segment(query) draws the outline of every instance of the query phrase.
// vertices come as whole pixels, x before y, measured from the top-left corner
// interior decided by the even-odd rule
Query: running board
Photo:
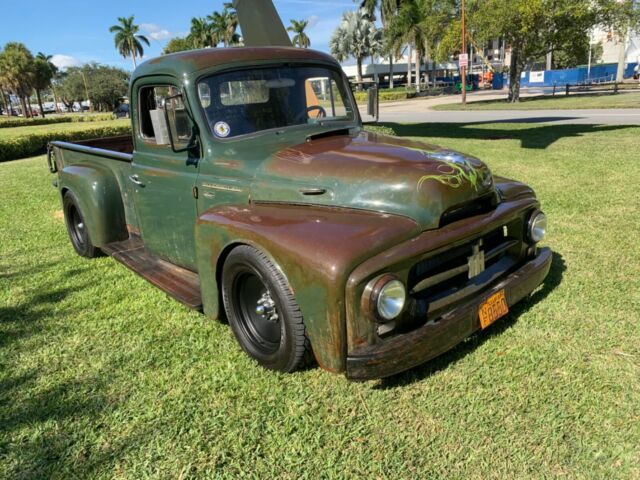
[[[142,241],[139,237],[133,236],[124,241],[115,242],[102,246],[101,250],[177,300],[191,309],[202,310],[202,302],[199,278],[198,274],[161,259],[146,250]]]

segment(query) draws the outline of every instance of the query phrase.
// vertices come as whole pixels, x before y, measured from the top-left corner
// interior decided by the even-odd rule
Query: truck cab
[[[509,308],[541,284],[550,267],[551,251],[539,247],[547,221],[532,190],[521,183],[495,176],[481,160],[452,150],[365,131],[346,77],[333,57],[310,50],[283,46],[200,50],[168,55],[146,62],[136,69],[130,87],[132,135],[75,143],[51,142],[48,161],[62,199],[69,237],[78,254],[89,257],[107,253],[189,307],[199,309],[212,318],[226,317],[241,347],[264,368],[291,372],[314,358],[320,366],[358,380],[388,376],[429,360],[507,313]]]

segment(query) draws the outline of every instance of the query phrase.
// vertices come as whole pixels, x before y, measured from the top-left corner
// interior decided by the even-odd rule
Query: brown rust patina
[[[527,185],[495,176],[480,159],[444,148],[365,131],[340,66],[328,55],[310,50],[279,47],[200,50],[165,56],[142,64],[133,75],[131,86],[133,139],[105,140],[82,145],[54,142],[50,167],[59,176],[57,186],[63,196],[73,192],[86,219],[86,227],[94,243],[188,306],[202,306],[207,316],[221,317],[220,288],[221,270],[232,249],[249,244],[265,254],[285,278],[300,308],[316,359],[322,367],[358,379],[383,377],[407,369],[445,351],[478,329],[478,308],[494,291],[503,291],[510,306],[541,284],[550,266],[550,253],[531,238],[531,223],[540,205]],[[242,134],[225,137],[232,121],[240,122],[261,106],[256,101],[234,117],[233,105],[215,110],[212,101],[218,76],[236,72],[239,79],[285,68],[289,75],[306,68],[335,82],[335,92],[344,91],[345,115],[334,121],[310,116],[302,121],[271,125],[269,114],[286,111],[275,105],[254,123],[242,124]],[[143,98],[142,89],[166,84],[180,93],[191,137],[186,149],[159,143],[141,131]],[[380,292],[388,281],[399,281],[407,290],[405,308],[389,322],[377,311]],[[290,102],[308,108],[309,90],[292,80],[273,82],[274,89],[300,88]],[[227,120],[222,137],[215,134],[214,123]],[[198,86],[206,81],[210,92],[204,98]]]

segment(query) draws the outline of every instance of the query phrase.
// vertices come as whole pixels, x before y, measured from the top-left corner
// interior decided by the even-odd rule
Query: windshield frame
[[[303,61],[290,61],[283,60],[274,62],[262,63],[250,66],[236,66],[207,72],[197,77],[193,83],[193,88],[198,109],[201,117],[206,124],[206,131],[212,140],[222,142],[230,142],[269,134],[299,130],[311,130],[309,134],[313,135],[315,131],[319,133],[335,129],[356,128],[362,125],[359,109],[348,79],[340,67],[330,63],[324,63],[320,61],[307,62]],[[313,124],[305,123],[271,128],[242,134],[230,137],[220,137],[214,134],[213,129],[206,112],[199,98],[198,85],[207,78],[237,72],[261,70],[275,68],[323,68],[337,74],[343,86],[346,96],[345,101],[348,100],[352,104],[353,119],[329,120]]]

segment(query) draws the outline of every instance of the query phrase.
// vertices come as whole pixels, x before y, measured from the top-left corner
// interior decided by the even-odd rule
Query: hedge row
[[[72,142],[94,138],[121,135],[129,133],[131,129],[128,123],[123,124],[119,123],[78,130],[69,129],[51,130],[38,132],[34,131],[26,134],[7,137],[5,138],[0,137],[0,162],[23,158],[44,152],[48,143],[55,140]]]
[[[407,98],[407,93],[404,89],[401,91],[379,91],[379,98],[380,102],[391,101],[403,100]],[[358,103],[363,103],[367,102],[368,94],[365,90],[360,92],[355,92],[355,98]]]
[[[27,126],[34,126],[54,124],[65,123],[88,122],[103,121],[114,119],[112,113],[99,113],[101,114],[81,115],[71,115],[41,118],[41,117],[31,119],[16,117],[0,119],[0,128],[9,128]]]

